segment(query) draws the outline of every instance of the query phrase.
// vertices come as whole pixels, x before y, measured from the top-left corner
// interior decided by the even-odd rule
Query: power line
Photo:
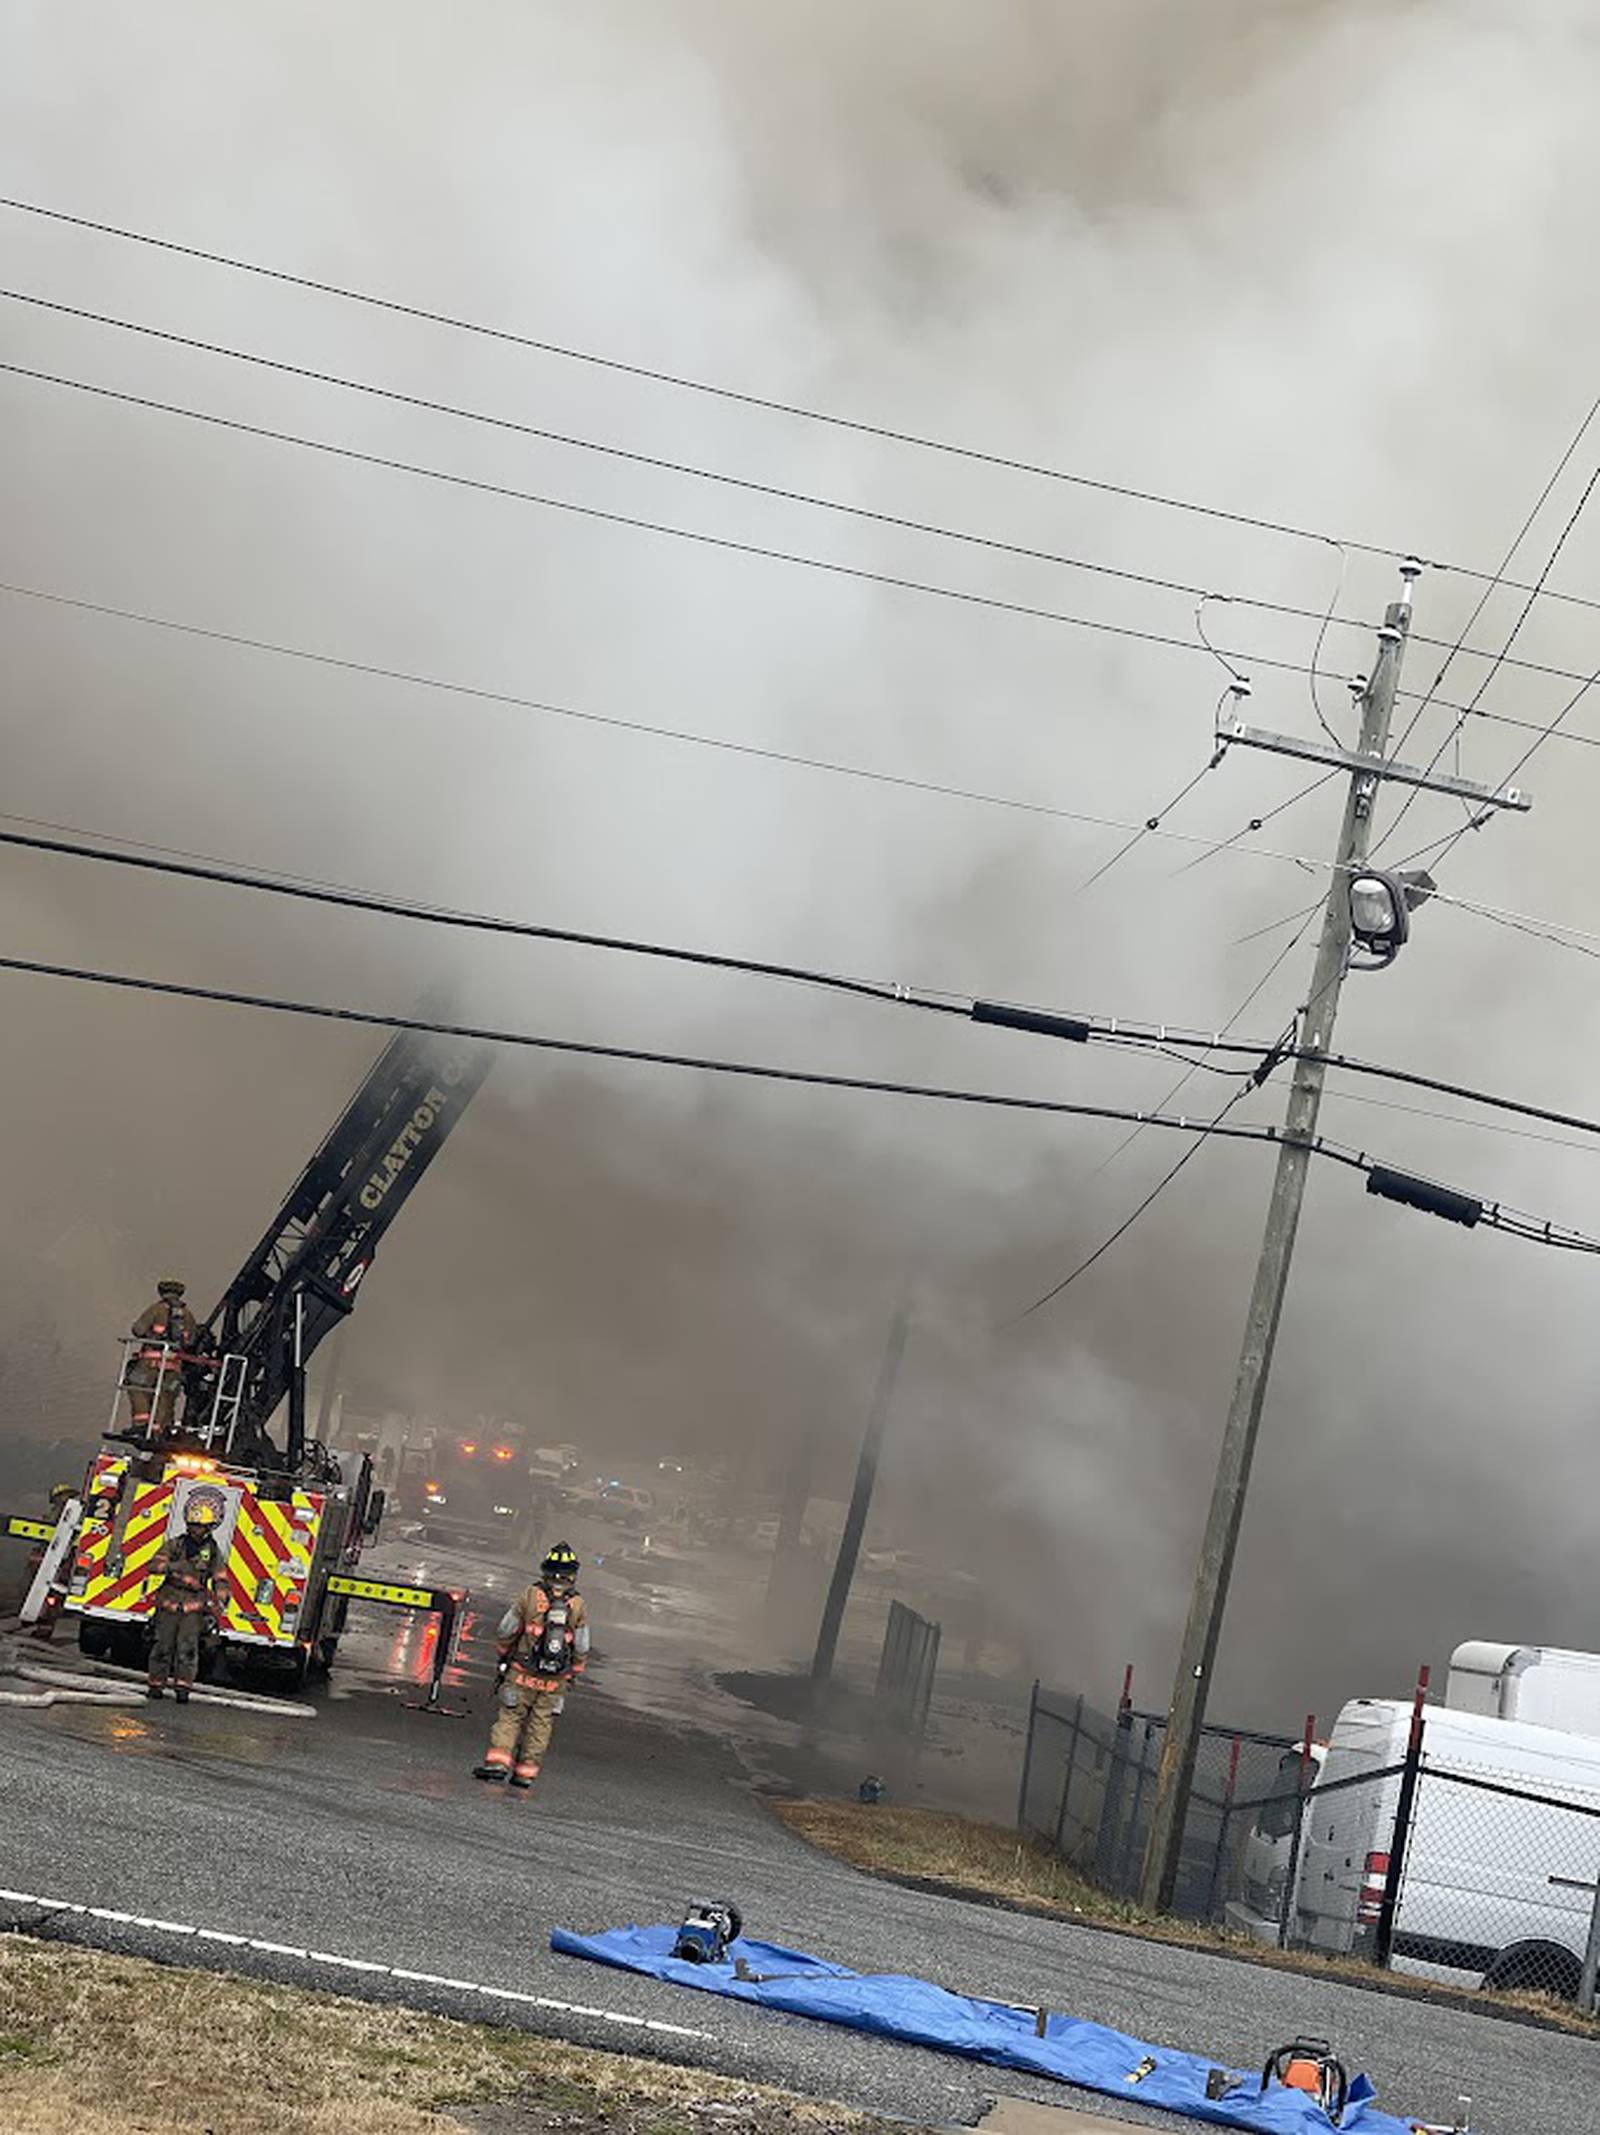
[[[1244,1126],[1065,1100],[892,1081],[575,1040],[327,1005],[0,955],[0,969],[137,992],[361,1026],[435,1034],[496,1045],[620,1063],[656,1065],[767,1082],[916,1098],[930,1101],[1107,1121],[1134,1121],[1203,1137],[1269,1144],[1281,1144],[1286,1136],[1275,1126]],[[1600,1254],[1600,1240],[1496,1203],[1481,1203],[1473,1220],[1550,1247]],[[1372,1177],[1377,1175],[1462,1199],[1455,1191],[1378,1164],[1368,1154],[1315,1135],[1300,1144],[1308,1153]]]
[[[1173,871],[1174,876],[1186,873],[1235,846],[1239,839],[1259,831],[1268,823],[1308,798],[1340,775],[1336,768],[1320,774],[1283,801],[1253,817],[1237,831],[1211,845],[1206,850]]]
[[[573,434],[300,364],[1,286],[0,299],[55,313],[388,403],[449,417],[500,431],[874,524],[1187,597],[1212,599],[1302,620],[1318,620],[1318,610],[1239,594],[1222,595],[1192,584],[839,499]],[[1317,646],[1331,623],[1364,630],[1371,627],[1361,619],[1335,616],[1330,603]]]
[[[11,362],[0,362],[0,372],[108,401],[174,416],[183,420],[353,464],[376,467],[511,502],[519,502],[601,524],[624,527],[723,552],[776,562],[859,583],[866,583],[998,613],[1058,624],[1141,643],[1159,645],[1193,654],[1204,649],[1179,636],[946,585],[767,544],[753,542],[474,477],[385,454],[376,453]],[[1255,665],[1298,674],[1306,671],[1300,664],[1263,655],[1236,654]]]
[[[998,794],[821,757],[651,723],[369,661],[365,661],[12,582],[0,581],[0,593],[192,638],[485,703],[811,771],[1095,828],[1131,832],[1139,826],[1124,818],[1097,815],[1015,795]],[[1324,872],[1327,862],[1265,848],[1237,844],[1235,850]],[[1190,845],[1208,845],[1210,838],[1162,829],[1150,834]]]
[[[1075,486],[1111,496],[1300,540],[1326,543],[1333,537],[1290,524],[1105,480],[867,420],[857,419],[498,327],[227,254],[12,197],[0,196],[0,207],[48,220],[384,312],[684,391],[982,465]],[[1343,547],[1385,560],[1398,560],[1404,551],[1347,539]]]
[[[0,208],[333,298],[393,316],[402,317],[671,388],[977,464],[1078,487],[1100,494],[1292,539],[1323,544],[1384,560],[1403,561],[1410,551],[1246,513],[995,452],[882,423],[841,414],[497,326],[341,284],[12,196],[0,196]],[[1429,568],[1526,592],[1528,588],[1502,576],[1431,556]],[[1547,589],[1543,597],[1588,608],[1600,608],[1600,600]]]
[[[1003,1332],[1049,1304],[1094,1267],[1122,1239],[1178,1177],[1190,1157],[1203,1145],[1196,1141],[1135,1206],[1127,1217],[1065,1276],[1020,1312],[1002,1324]],[[1278,952],[1222,1028],[1229,1030],[1251,1007],[1305,935],[1310,922],[1308,914],[1291,940]],[[1192,1063],[1159,1100],[1159,1109],[1165,1112],[1204,1063],[1204,1056]],[[1100,1176],[1137,1140],[1144,1127],[1135,1126],[1089,1176]],[[1212,1126],[1220,1126],[1231,1108],[1256,1081],[1254,1074],[1214,1115]],[[1291,1021],[1287,1034],[1292,1035],[1294,1026]]]
[[[808,966],[414,903],[351,888],[262,875],[222,864],[112,850],[72,838],[0,829],[0,846],[250,891],[420,923],[585,948],[791,982],[1069,1042],[1107,1044],[1132,1049],[1226,1054],[1274,1066],[1283,1060],[1313,1060],[1354,1075],[1380,1079],[1600,1135],[1600,1122],[1413,1072],[1278,1039],[1269,1042],[1091,1016],[883,980],[871,980]],[[1229,1021],[1231,1026],[1258,996],[1293,947],[1290,942]],[[1257,1084],[1266,1078],[1258,1065],[1248,1079]]]
[[[1020,1312],[1001,1322],[998,1331],[1007,1332],[1054,1301],[1068,1288],[1086,1274],[1113,1249],[1175,1180],[1204,1144],[1203,1136],[1192,1143],[1133,1208],[1127,1217],[1067,1274]],[[1230,1095],[1208,1124],[1207,1135],[1221,1130],[1227,1114],[1245,1096],[1247,1083]]]
[[[1215,747],[1207,761],[1179,789],[1170,801],[1146,818],[1127,840],[1090,874],[1080,886],[1080,890],[1086,890],[1100,880],[1119,864],[1148,835],[1159,831],[1166,816],[1170,814],[1200,785],[1207,775],[1219,766],[1226,752],[1226,744]]]
[[[1587,506],[1600,479],[1599,460],[1557,538],[1533,588],[1529,590],[1505,640],[1503,651],[1489,666],[1467,706],[1460,708],[1453,726],[1438,745],[1424,770],[1430,775],[1452,742],[1457,739],[1498,673],[1562,551]],[[1393,837],[1423,788],[1417,787],[1408,795],[1379,843],[1379,849]],[[1564,467],[1600,406],[1599,399],[1592,406],[1557,471]],[[1542,743],[1536,739],[1501,786],[1506,786]],[[1554,723],[1558,726],[1590,687],[1586,681]],[[1420,708],[1402,735],[1402,743],[1421,715]],[[1445,858],[1459,839],[1460,832],[1445,848]],[[1463,829],[1475,827],[1470,811]],[[1554,486],[1554,475],[1544,494]]]
[[[1484,589],[1461,632],[1450,646],[1429,690],[1423,694],[1393,750],[1398,755],[1427,709],[1455,658],[1465,649],[1465,641],[1503,580],[1520,548],[1600,410],[1600,398],[1595,399],[1588,410],[1509,545],[1496,572],[1485,582]],[[1500,665],[1509,651],[1509,639],[1500,656]]]

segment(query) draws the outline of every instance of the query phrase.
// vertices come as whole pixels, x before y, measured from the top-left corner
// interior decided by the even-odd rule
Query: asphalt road
[[[1243,2067],[1302,2030],[1330,2035],[1394,2109],[1444,2119],[1464,2091],[1486,2135],[1564,2135],[1592,2123],[1593,2045],[1520,2026],[910,1892],[863,1878],[799,1844],[769,1814],[725,1741],[608,1696],[601,1682],[571,1697],[544,1780],[530,1797],[488,1789],[471,1779],[488,1707],[483,1654],[473,1645],[452,1699],[475,1708],[463,1721],[407,1710],[387,1668],[422,1660],[416,1632],[383,1627],[350,1638],[351,1666],[311,1720],[192,1707],[0,1709],[0,1887],[534,1995],[608,2014],[487,2002],[462,1988],[322,1968],[303,1959],[0,1902],[0,1921],[169,1960],[213,1963],[341,1991],[401,1998],[445,2013],[513,2021],[607,2047],[665,2053],[934,2126],[973,2121],[997,2090],[1063,2102],[1060,2088],[552,1956],[547,1932],[678,1918],[695,1897],[733,1896],[753,1933],[872,1970],[914,1971],[960,1989],[1053,2007]],[[645,2032],[617,2016],[683,2026],[704,2037]]]

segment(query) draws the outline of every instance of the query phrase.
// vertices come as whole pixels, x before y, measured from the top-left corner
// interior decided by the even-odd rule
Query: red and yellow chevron
[[[246,1489],[240,1493],[223,1585],[223,1632],[260,1642],[288,1645],[294,1644],[323,1503],[322,1495],[296,1491],[288,1502],[259,1499]]]
[[[210,1477],[232,1502],[232,1530],[219,1590],[222,1634],[264,1645],[294,1645],[325,1501],[323,1494],[296,1490],[287,1501],[259,1498],[240,1478],[222,1472]],[[110,1520],[85,1519],[75,1558],[75,1589],[67,1606],[137,1621],[150,1616],[154,1566],[172,1522],[176,1488],[189,1471],[175,1466],[158,1481],[137,1483],[118,1537],[120,1504]],[[87,1487],[91,1508],[97,1485],[127,1487],[127,1460],[104,1454],[97,1459]]]
[[[138,1618],[148,1615],[148,1593],[154,1562],[165,1540],[172,1507],[173,1483],[167,1479],[135,1484],[120,1542],[117,1533],[118,1521],[85,1521],[75,1559],[75,1571],[84,1578],[76,1599],[80,1606]],[[102,1459],[96,1463],[94,1482],[110,1481],[115,1470],[125,1471],[125,1463]]]

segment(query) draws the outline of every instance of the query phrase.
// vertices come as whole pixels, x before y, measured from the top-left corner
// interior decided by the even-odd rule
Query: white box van
[[[1553,1881],[1592,1882],[1600,1875],[1600,1738],[1436,1706],[1425,1715],[1423,1758],[1392,1945],[1393,1968],[1444,1981],[1575,1993],[1592,1907],[1592,1892]],[[1345,1705],[1332,1733],[1317,1790],[1310,1798],[1295,1889],[1296,1939],[1305,1946],[1337,1953],[1370,1950],[1388,1868],[1400,1779],[1397,1771],[1367,1784],[1339,1785],[1404,1764],[1411,1721],[1409,1702],[1362,1700]]]
[[[1600,1737],[1600,1655],[1572,1650],[1472,1641],[1458,1646],[1452,1654],[1444,1703],[1452,1708]]]

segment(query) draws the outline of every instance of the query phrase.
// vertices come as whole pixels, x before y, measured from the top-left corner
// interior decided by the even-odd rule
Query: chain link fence
[[[1172,1913],[1269,1945],[1365,1962],[1459,1987],[1550,1994],[1593,2008],[1600,1960],[1600,1785],[1555,1777],[1534,1785],[1429,1749],[1426,1715],[1419,1711],[1408,1744],[1402,1728],[1398,1760],[1383,1764],[1372,1750],[1335,1747],[1328,1756],[1304,1741],[1252,1731],[1206,1728],[1184,1832]],[[1092,1884],[1120,1899],[1136,1897],[1165,1730],[1163,1718],[1130,1710],[1107,1716],[1084,1701],[1035,1688],[1017,1822]]]
[[[1111,1894],[1132,1899],[1137,1893],[1166,1730],[1165,1716],[1123,1707],[1115,1716],[1098,1712],[1081,1697],[1069,1698],[1036,1687],[1031,1704],[1018,1827],[1047,1841],[1062,1859]],[[1208,1725],[1202,1736],[1171,1910],[1184,1918],[1217,1920],[1232,1892],[1249,1815],[1286,1790],[1297,1803],[1299,1752],[1290,1737]]]

